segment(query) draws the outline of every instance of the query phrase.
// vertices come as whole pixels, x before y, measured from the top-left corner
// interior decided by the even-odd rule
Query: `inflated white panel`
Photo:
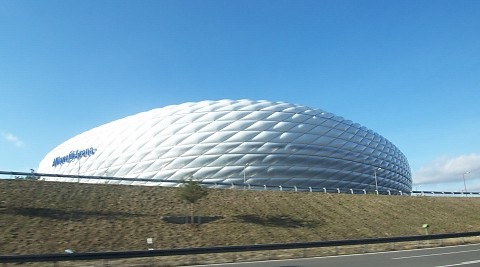
[[[164,183],[135,181],[135,178],[175,180],[190,178],[214,182],[243,183],[244,176],[249,184],[258,185],[368,189],[375,189],[375,173],[379,189],[410,191],[412,186],[410,168],[404,155],[388,140],[363,126],[322,110],[281,102],[241,100],[222,100],[180,104],[147,111],[108,123],[78,135],[61,144],[46,155],[39,165],[38,172],[77,175],[87,175],[132,178],[128,181],[105,181],[112,184],[153,185],[175,186],[173,183]],[[79,180],[70,178],[46,178],[52,180],[74,182]],[[92,182],[106,183],[100,180],[88,180]]]

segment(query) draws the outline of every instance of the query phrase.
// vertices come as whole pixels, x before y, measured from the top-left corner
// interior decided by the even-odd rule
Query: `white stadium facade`
[[[407,159],[398,148],[385,138],[371,130],[356,123],[322,110],[283,102],[240,100],[222,100],[186,103],[155,109],[120,119],[97,127],[73,137],[52,150],[40,163],[38,173],[107,177],[107,179],[93,179],[83,178],[80,182],[144,185],[176,186],[173,181],[191,179],[211,183],[259,186],[274,188],[283,187],[371,190],[411,192],[412,186],[411,172]],[[80,180],[72,177],[44,177],[43,179],[53,181],[75,182]]]

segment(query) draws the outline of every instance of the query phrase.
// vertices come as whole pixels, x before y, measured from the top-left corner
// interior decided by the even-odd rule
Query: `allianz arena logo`
[[[89,157],[92,155],[94,155],[97,150],[96,148],[91,147],[86,149],[82,150],[71,151],[68,155],[61,157],[56,157],[53,161],[53,162],[52,166],[55,167],[59,165],[61,165],[65,163],[71,162],[77,159],[81,159],[83,157]]]

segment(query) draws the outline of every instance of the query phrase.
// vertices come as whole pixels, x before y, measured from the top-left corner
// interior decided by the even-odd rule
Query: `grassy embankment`
[[[433,233],[480,231],[480,198],[447,198],[334,194],[231,190],[209,190],[209,195],[200,201],[198,214],[203,216],[203,223],[196,227],[184,224],[183,216],[188,213],[188,208],[176,197],[176,188],[61,183],[34,181],[0,180],[0,254],[61,253],[68,248],[79,252],[147,249],[146,238],[154,238],[153,249],[225,245],[293,242],[396,236],[423,234],[422,223],[431,224],[429,231]]]

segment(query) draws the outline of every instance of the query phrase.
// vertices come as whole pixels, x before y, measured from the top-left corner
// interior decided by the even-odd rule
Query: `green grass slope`
[[[454,198],[362,195],[235,190],[209,190],[209,195],[200,201],[197,215],[201,215],[202,223],[195,227],[184,223],[184,216],[189,213],[187,206],[177,198],[177,188],[61,183],[34,181],[0,180],[0,254],[61,253],[68,248],[79,252],[133,250],[147,249],[146,238],[154,238],[153,249],[188,247],[314,241],[411,235],[423,234],[422,223],[431,224],[430,233],[442,233],[480,231],[480,198]]]

